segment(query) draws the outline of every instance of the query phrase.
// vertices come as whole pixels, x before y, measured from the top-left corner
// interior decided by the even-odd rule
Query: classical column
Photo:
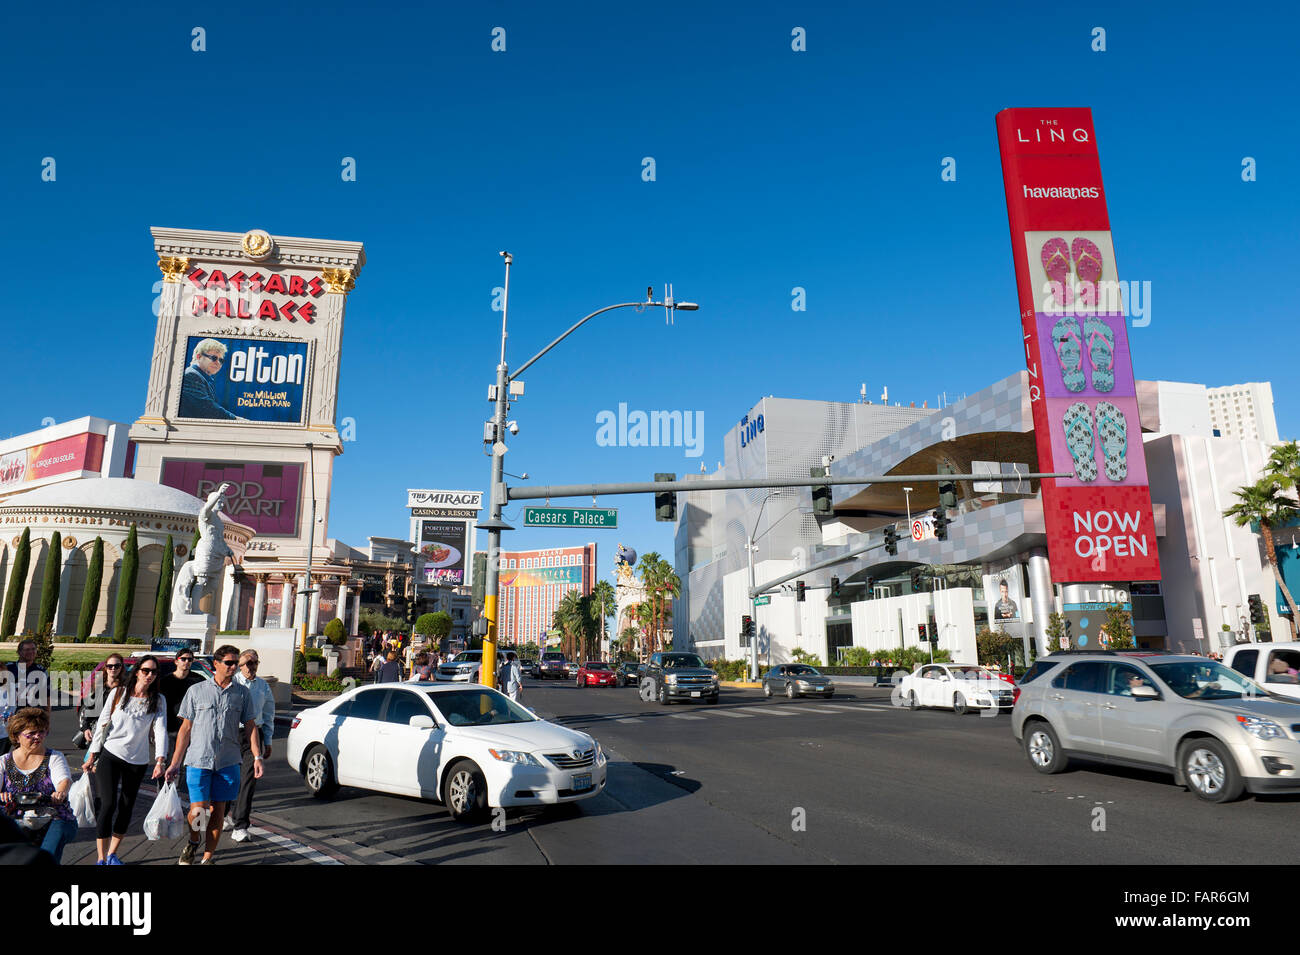
[[[237,612],[240,585],[234,576],[234,566],[228,564],[223,568],[222,583],[222,595],[219,618],[219,629],[226,630],[231,630],[236,628],[232,618],[233,614]]]
[[[296,632],[301,632],[305,614],[306,612],[305,601],[298,600],[297,597],[302,591],[307,589],[308,585],[303,575],[296,579],[296,590],[295,599],[293,603],[292,618],[292,625]]]
[[[73,560],[64,560],[60,576],[58,603],[54,625],[56,635],[69,635],[68,625],[77,626],[80,607],[74,608],[70,615],[68,605],[68,595],[72,573],[74,569]],[[66,551],[69,557],[76,553],[75,548]]]
[[[158,260],[158,265],[163,275],[163,286],[160,298],[160,306],[144,417],[161,420],[165,419],[169,383],[172,371],[171,361],[178,325],[184,278],[189,266],[189,260],[183,257],[165,256]]]
[[[320,601],[322,581],[319,577],[312,581],[311,589],[315,592],[311,593],[309,620],[309,633],[313,635],[319,633],[319,613],[320,609],[319,605]]]
[[[1047,628],[1051,614],[1055,612],[1054,591],[1050,574],[1050,565],[1044,548],[1034,548],[1030,553],[1028,563],[1030,598],[1034,616],[1033,633],[1037,646],[1037,655],[1041,656],[1047,653]],[[1026,642],[1029,637],[1029,629],[1025,628]]]
[[[319,407],[312,408],[311,419],[314,424],[334,427],[336,414],[343,315],[348,292],[356,285],[353,270],[342,268],[325,268],[321,273],[328,286],[324,304],[324,320],[326,333],[323,351],[324,359],[321,365],[321,386]]]
[[[359,628],[360,602],[361,594],[360,590],[356,590],[351,594],[352,604],[352,614],[350,632],[350,636],[355,637],[359,636]]]
[[[295,600],[296,596],[294,582],[288,575],[283,575],[280,622],[279,626],[283,629],[287,629],[293,626]]]
[[[255,578],[256,582],[251,625],[254,629],[263,627],[265,619],[265,598],[266,594],[265,575],[258,574]]]

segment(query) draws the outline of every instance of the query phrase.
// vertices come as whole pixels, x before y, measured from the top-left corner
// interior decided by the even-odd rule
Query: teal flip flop
[[[1052,333],[1053,345],[1061,367],[1063,383],[1070,392],[1081,392],[1086,384],[1082,364],[1083,358],[1079,324],[1076,318],[1069,316],[1062,318],[1055,323]]]
[[[1125,480],[1127,476],[1127,431],[1125,415],[1114,405],[1106,401],[1100,401],[1096,407],[1096,424],[1105,460],[1105,474],[1111,481],[1118,482]]]
[[[1084,320],[1084,335],[1088,346],[1090,362],[1092,366],[1092,387],[1099,392],[1111,392],[1114,386],[1114,332],[1106,322],[1096,317],[1090,317]]]
[[[1088,482],[1095,480],[1098,473],[1095,457],[1095,442],[1091,411],[1086,403],[1076,402],[1068,407],[1063,416],[1063,422],[1067,446],[1075,464],[1076,478],[1081,481]]]

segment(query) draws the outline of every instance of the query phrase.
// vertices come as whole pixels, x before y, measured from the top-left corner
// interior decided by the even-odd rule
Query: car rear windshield
[[[1058,665],[1060,661],[1053,661],[1039,660],[1034,663],[1022,676],[1020,680],[1021,685],[1028,684],[1054,668]]]
[[[431,701],[450,725],[460,727],[510,724],[537,721],[534,716],[502,694],[486,688],[476,690],[470,689],[430,694]]]

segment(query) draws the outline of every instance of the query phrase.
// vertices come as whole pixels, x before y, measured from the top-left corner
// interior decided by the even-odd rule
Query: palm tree
[[[571,590],[564,595],[559,603],[553,616],[553,625],[561,630],[564,635],[564,651],[569,658],[573,658],[576,654],[575,635],[580,632],[582,611],[581,596],[576,590]]]
[[[591,595],[593,610],[597,617],[597,629],[598,637],[604,633],[604,620],[615,614],[617,607],[617,598],[613,587],[607,580],[601,579],[594,586]]]
[[[1293,638],[1300,616],[1295,603],[1278,567],[1274,545],[1273,528],[1285,524],[1297,516],[1297,505],[1281,495],[1278,478],[1267,474],[1258,481],[1234,492],[1239,501],[1224,512],[1224,516],[1232,517],[1238,527],[1257,524],[1264,541],[1266,555],[1278,585],[1290,610]]]

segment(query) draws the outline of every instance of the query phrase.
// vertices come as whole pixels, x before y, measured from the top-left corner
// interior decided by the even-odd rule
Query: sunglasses
[[[208,360],[217,363],[223,363],[224,359],[219,356],[207,354],[202,356]]]
[[[255,659],[245,660],[244,665],[250,668],[257,668],[259,664],[259,661]]]
[[[48,736],[48,731],[43,731],[41,732],[25,732],[21,734],[24,739],[37,740],[42,739]]]
[[[153,675],[157,673],[157,668],[142,668],[138,671],[145,674]]]
[[[230,659],[226,660],[221,660],[217,662],[224,666],[232,667],[236,666],[238,662],[237,659]]]
[[[194,657],[180,657],[176,659],[176,663],[186,663],[188,664],[193,662]]]
[[[113,664],[105,664],[104,667],[106,669],[122,669],[123,664],[119,663]]]

